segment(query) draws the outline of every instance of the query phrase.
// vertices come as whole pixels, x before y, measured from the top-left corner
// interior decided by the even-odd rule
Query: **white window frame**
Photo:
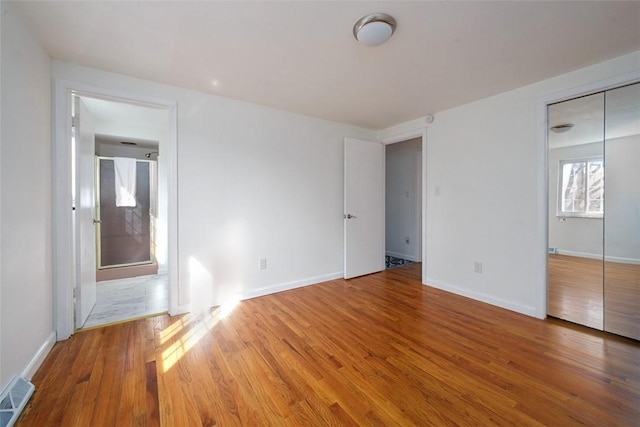
[[[587,171],[589,171],[588,163],[598,161],[603,163],[603,169],[604,167],[604,156],[593,156],[591,157],[580,158],[574,159],[560,160],[558,167],[558,189],[557,212],[557,217],[566,218],[564,217],[587,218],[603,218],[604,210],[604,205],[602,212],[592,212],[586,211],[582,212],[574,211],[564,211],[563,194],[563,173],[564,165],[568,164],[583,163],[587,163]],[[588,198],[585,202],[585,208],[588,209],[589,203],[588,197],[589,193],[588,182],[590,181],[586,178],[585,183],[585,194]],[[604,191],[604,181],[603,183],[603,193]]]

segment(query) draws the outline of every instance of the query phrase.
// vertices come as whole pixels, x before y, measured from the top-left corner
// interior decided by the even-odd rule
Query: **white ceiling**
[[[434,113],[622,55],[640,49],[640,2],[567,2],[527,1],[495,2],[313,1],[274,2],[162,1],[143,2],[59,1],[42,2],[22,1],[16,4],[35,30],[48,53],[56,59],[260,104],[344,123],[379,129]],[[390,42],[372,49],[357,44],[351,31],[356,20],[371,12],[388,12],[399,24]]]

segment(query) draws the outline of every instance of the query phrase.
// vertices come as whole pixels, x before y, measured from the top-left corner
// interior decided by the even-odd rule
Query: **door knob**
[[[344,217],[346,219],[353,219],[357,218],[357,216],[350,214],[345,214]]]
[[[100,224],[101,222],[101,220],[99,220],[93,219],[93,223],[94,225],[96,224]]]

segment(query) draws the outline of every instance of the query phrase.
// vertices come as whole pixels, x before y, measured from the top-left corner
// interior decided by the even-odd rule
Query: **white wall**
[[[46,353],[54,341],[52,303],[51,218],[51,189],[50,110],[51,92],[49,59],[35,38],[7,2],[2,2],[2,6],[1,147],[2,156],[0,169],[1,229],[2,237],[1,242],[0,287],[2,295],[0,302],[0,389],[4,388],[14,375],[31,374],[37,366],[28,364]]]
[[[419,162],[421,154],[422,142],[421,138],[386,145],[386,201],[385,206],[386,254],[397,257],[414,261],[418,261],[418,247],[420,240],[418,234],[418,224],[420,211],[418,206],[420,198],[418,193],[421,188],[418,184],[419,174]],[[408,236],[409,243],[405,242]]]
[[[54,77],[130,93],[178,101],[178,226],[179,288],[177,304],[181,307],[222,303],[240,293],[242,298],[342,276],[343,258],[343,138],[347,136],[375,140],[375,132],[151,82],[54,61],[52,69]],[[259,258],[267,258],[267,270],[258,271]]]
[[[426,282],[430,285],[541,318],[546,315],[546,282],[547,220],[545,117],[540,106],[547,97],[627,73],[638,72],[640,68],[640,51],[622,57],[436,114],[434,123],[428,126],[426,161],[427,201],[426,226],[422,236],[426,239]],[[474,261],[483,262],[483,273],[473,273]],[[433,195],[435,186],[440,186],[440,196]]]
[[[640,134],[626,137],[614,139],[607,139],[605,146],[605,228],[604,244],[605,260],[640,264]]]
[[[558,177],[559,161],[563,160],[578,159],[597,156],[603,156],[604,150],[603,142],[599,142],[566,147],[549,150],[549,213],[548,217],[549,235],[549,248],[556,248],[560,254],[601,258],[603,253],[603,218],[596,218],[565,217],[563,221],[557,217],[558,205]],[[605,167],[605,175],[609,169]]]

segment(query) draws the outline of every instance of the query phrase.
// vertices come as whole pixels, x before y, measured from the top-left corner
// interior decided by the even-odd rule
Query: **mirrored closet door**
[[[640,84],[634,84],[554,104],[548,106],[549,178],[549,208],[548,315],[583,325],[640,340]]]

